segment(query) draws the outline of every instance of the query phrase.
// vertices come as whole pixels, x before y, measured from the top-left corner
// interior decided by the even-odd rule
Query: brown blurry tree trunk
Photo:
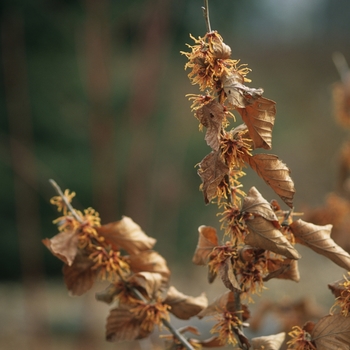
[[[47,336],[48,332],[45,304],[45,296],[43,292],[43,258],[41,244],[37,171],[36,160],[34,156],[34,149],[33,130],[28,89],[23,20],[19,13],[15,12],[6,14],[2,23],[1,32],[1,41],[5,94],[10,140],[9,145],[13,172],[16,219],[22,276],[23,281],[25,313],[24,325],[29,337],[26,341],[25,347],[29,349],[48,348]],[[41,339],[39,344],[37,341],[39,334]]]
[[[84,0],[86,12],[85,35],[85,52],[87,84],[87,91],[89,102],[89,118],[91,142],[92,164],[93,198],[94,206],[99,212],[104,222],[108,222],[116,220],[117,209],[116,166],[117,163],[114,146],[115,142],[115,116],[112,115],[111,100],[111,39],[109,21],[108,17],[110,4],[108,0]]]
[[[164,52],[167,47],[169,14],[169,0],[150,0],[143,5],[145,10],[138,29],[138,35],[134,52],[134,58],[133,75],[131,79],[131,95],[127,112],[130,121],[131,139],[129,161],[127,173],[125,213],[131,217],[142,226],[146,228],[150,226],[150,186],[154,161],[155,145],[155,134],[151,132],[149,125],[152,116],[156,111],[156,103],[161,97],[158,93],[159,84],[164,63]]]

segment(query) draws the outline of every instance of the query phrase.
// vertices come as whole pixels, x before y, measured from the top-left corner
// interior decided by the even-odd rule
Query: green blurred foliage
[[[101,213],[103,223],[105,214],[111,221],[111,215],[99,207],[99,176],[112,172],[114,177],[110,203],[104,202],[104,208],[113,207],[114,221],[127,214],[140,224],[146,233],[158,239],[156,248],[173,264],[189,265],[197,240],[197,227],[203,224],[219,227],[215,204],[205,208],[199,188],[200,180],[194,167],[209,151],[191,113],[185,94],[198,92],[190,85],[183,67],[186,60],[178,52],[187,49],[184,43],[190,43],[189,32],[198,37],[206,32],[201,10],[202,2],[198,0],[166,1],[160,12],[160,2],[140,0],[104,1],[107,33],[106,67],[110,86],[102,99],[105,103],[92,101],[88,78],[87,28],[94,13],[89,13],[89,1],[52,0],[48,1],[3,0],[1,5],[2,33],[6,33],[14,18],[20,22],[23,30],[24,83],[22,87],[30,99],[27,111],[32,128],[30,135],[34,141],[30,149],[35,159],[35,186],[25,178],[19,178],[39,200],[39,232],[32,238],[40,248],[40,259],[49,277],[60,273],[61,263],[50,256],[39,239],[53,236],[57,231],[51,223],[56,215],[48,200],[54,193],[47,180],[53,177],[62,187],[77,191],[76,207],[80,209],[92,206]],[[325,193],[332,189],[334,177],[329,169],[333,157],[344,135],[334,124],[331,117],[330,84],[339,79],[331,61],[332,52],[338,50],[350,59],[348,14],[350,10],[349,1],[313,0],[305,9],[300,1],[286,1],[284,5],[278,0],[262,2],[247,0],[243,1],[213,0],[210,4],[212,28],[218,30],[232,48],[233,56],[252,67],[252,86],[265,88],[265,96],[277,101],[278,112],[274,134],[274,153],[280,156],[292,170],[298,193],[296,203],[318,204]],[[14,161],[10,141],[11,133],[6,80],[4,76],[4,61],[1,55],[0,115],[1,141],[0,157],[1,195],[0,220],[2,227],[1,277],[5,279],[20,279],[22,266],[32,262],[22,262],[16,214],[18,205],[14,188]],[[162,38],[149,41],[150,47],[143,46],[150,26],[149,17],[157,23],[164,19]],[[96,136],[91,113],[101,112],[101,125],[114,137],[103,145],[104,134]],[[269,200],[273,194],[247,169],[246,189],[255,184]],[[142,76],[157,60],[158,71],[143,86]],[[107,162],[95,160],[96,151],[106,155]],[[142,98],[140,106],[152,106],[142,116],[138,100]],[[103,74],[103,67],[95,66],[94,70]],[[94,35],[104,35],[97,30]],[[142,85],[142,93],[136,90]]]

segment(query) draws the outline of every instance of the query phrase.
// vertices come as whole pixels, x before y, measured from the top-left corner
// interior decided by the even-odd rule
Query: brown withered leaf
[[[285,339],[286,333],[282,332],[277,334],[267,336],[263,336],[254,338],[252,338],[252,346],[253,350],[279,350],[281,347]]]
[[[251,167],[275,192],[291,209],[293,206],[293,199],[295,192],[294,183],[290,176],[290,170],[276,155],[268,154],[258,154],[251,156],[246,156],[245,160]]]
[[[197,265],[206,265],[208,262],[210,253],[211,253],[214,247],[218,246],[218,238],[216,229],[212,227],[201,225],[198,229],[199,234],[197,246],[193,257],[192,262]]]
[[[117,308],[111,310],[109,315],[107,319],[106,330],[106,340],[111,342],[116,341],[128,341],[145,338],[150,332],[143,330],[140,325],[141,323],[140,319],[135,318],[135,314],[130,312],[130,308],[124,305],[122,305]]]
[[[170,312],[180,319],[187,320],[192,317],[197,315],[201,311],[208,306],[208,301],[204,293],[197,297],[188,296],[178,291],[175,287],[171,286],[168,290],[167,295],[164,301],[164,303],[171,306]]]
[[[236,307],[235,296],[233,292],[232,291],[228,291],[218,297],[210,304],[197,315],[197,317],[201,319],[201,318],[209,316],[213,316],[223,312],[225,311],[234,312],[236,311]],[[242,312],[243,310],[242,317],[243,321],[247,320],[250,316],[249,310],[248,309],[246,305],[242,305]]]
[[[220,144],[220,132],[222,127],[222,123],[225,118],[225,110],[223,105],[216,100],[213,100],[208,103],[204,105],[196,111],[196,116],[203,126],[207,128],[205,139],[207,143],[213,150],[218,151]]]
[[[342,292],[346,289],[343,284],[348,281],[344,278],[339,280],[338,280],[332,283],[328,284],[329,289],[331,290],[333,294],[336,298],[340,297]]]
[[[126,281],[129,283],[134,286],[143,288],[146,292],[149,298],[153,299],[158,293],[162,291],[163,285],[163,277],[160,273],[148,272],[139,272],[134,274]]]
[[[163,279],[163,283],[167,283],[169,279],[170,275],[170,271],[168,267],[165,259],[158,253],[152,250],[148,250],[140,253],[136,255],[131,255],[128,257],[130,265],[131,270],[135,273],[147,271],[146,272],[158,273],[162,275]]]
[[[75,231],[65,231],[59,233],[50,239],[46,238],[42,240],[42,243],[49,249],[52,254],[61,260],[68,265],[72,265],[75,258],[78,252],[78,236]]]
[[[121,221],[114,222],[104,225],[95,228],[99,235],[103,236],[108,243],[112,244],[113,247],[119,247],[125,250],[130,254],[137,254],[145,250],[152,249],[156,242],[154,238],[147,236],[142,230],[139,225],[134,222],[130,217],[124,216]]]
[[[250,88],[242,84],[244,81],[243,77],[239,73],[235,72],[226,76],[222,80],[223,88],[227,98],[228,103],[235,108],[244,108],[251,103],[251,99],[255,100],[259,98],[263,93],[263,89],[259,88],[260,89]]]
[[[94,262],[86,256],[78,254],[75,259],[71,266],[65,264],[63,267],[63,271],[64,281],[71,295],[80,296],[86,292],[92,287],[95,280],[98,272],[92,268]]]
[[[96,300],[104,302],[108,304],[111,304],[115,299],[120,290],[118,286],[114,283],[111,283],[106,289],[100,292],[97,292],[95,295]]]
[[[275,259],[268,259],[267,264],[269,274],[262,280],[267,281],[273,278],[292,280],[292,281],[299,282],[300,278],[300,274],[298,268],[298,260],[288,259],[283,260]]]
[[[316,324],[311,334],[313,342],[316,344],[317,350],[348,350],[350,347],[350,317],[345,317],[340,314],[335,314],[333,315],[328,315],[320,319]]]
[[[272,145],[272,132],[274,124],[276,111],[275,105],[276,103],[272,100],[260,96],[257,100],[251,99],[245,108],[237,108],[237,110],[241,116],[244,122],[247,126],[249,131],[250,136],[254,143],[254,148],[258,148],[271,149]]]
[[[253,186],[248,192],[246,196],[244,197],[242,205],[241,211],[259,215],[270,221],[274,223],[274,224],[278,229],[279,225],[280,227],[278,219],[270,204],[260,193],[257,189]]]
[[[291,259],[299,259],[300,256],[296,249],[292,246],[284,235],[275,227],[271,221],[267,220],[264,217],[256,216],[245,221],[250,233],[245,237],[245,243],[254,247],[265,249],[284,256]]]
[[[212,151],[200,162],[198,171],[197,172],[201,178],[202,182],[202,188],[204,196],[205,203],[208,204],[211,200],[215,198],[217,194],[217,187],[228,173],[229,169],[227,165],[223,163],[220,157],[220,153]]]
[[[341,267],[347,270],[350,270],[350,255],[334,242],[332,238],[330,237],[331,233],[332,225],[327,225],[321,226],[306,222],[301,219],[297,219],[299,220],[293,222],[290,227],[295,237],[297,243],[307,246],[319,254],[326,256],[328,258]]]
[[[219,274],[225,287],[234,292],[235,291],[240,291],[241,289],[239,284],[234,273],[231,257],[230,257],[226,259],[224,264],[220,266],[219,270]]]

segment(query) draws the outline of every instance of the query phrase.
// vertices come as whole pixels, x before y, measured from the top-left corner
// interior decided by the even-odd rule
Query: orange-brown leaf
[[[285,332],[283,332],[276,334],[267,336],[263,336],[254,338],[252,338],[252,344],[253,350],[279,350],[281,347],[285,339]]]
[[[205,139],[207,143],[212,149],[216,151],[219,149],[220,142],[220,134],[222,123],[225,118],[225,110],[223,105],[216,100],[213,100],[208,103],[204,105],[196,111],[196,116],[199,120],[203,126],[207,128]]]
[[[243,213],[246,212],[259,215],[272,222],[273,222],[276,227],[280,227],[278,219],[269,202],[263,197],[257,189],[253,186],[244,198],[241,210]]]
[[[199,236],[197,246],[192,260],[194,264],[199,265],[206,265],[208,262],[210,253],[211,253],[214,247],[218,246],[218,239],[216,229],[212,227],[203,225],[198,228]]]
[[[220,152],[213,151],[205,157],[199,164],[198,174],[201,178],[202,182],[202,188],[204,196],[205,203],[207,204],[213,199],[217,196],[217,188],[219,184],[223,181],[224,177],[228,174],[229,170],[228,165],[224,164],[220,157]]]
[[[314,343],[316,344],[317,350],[348,350],[350,347],[350,317],[345,317],[340,314],[335,314],[333,315],[328,315],[320,319],[316,324],[311,335]]]
[[[146,235],[142,230],[139,225],[134,222],[130,217],[124,216],[122,220],[104,225],[95,228],[99,235],[103,236],[107,242],[111,244],[115,247],[120,247],[126,251],[130,254],[137,254],[145,250],[151,249],[155,245],[156,241],[155,239]]]
[[[330,237],[331,233],[332,225],[327,225],[321,226],[306,222],[300,219],[296,220],[290,226],[297,242],[306,246],[318,253],[325,256],[341,267],[349,271],[350,269],[350,255],[334,242],[332,238]]]
[[[235,297],[233,292],[232,291],[228,291],[218,297],[210,304],[203,310],[197,315],[200,319],[207,316],[212,316],[225,311],[227,310],[231,312],[235,312]],[[246,312],[248,312],[247,309]]]
[[[168,290],[167,295],[164,301],[164,303],[171,306],[170,312],[180,319],[186,320],[196,315],[205,308],[207,307],[208,301],[204,293],[197,297],[188,296],[178,291],[175,287],[171,286]]]
[[[141,321],[135,318],[135,314],[131,312],[129,308],[125,306],[121,306],[111,310],[109,315],[107,319],[106,330],[106,339],[109,341],[128,341],[145,338],[149,333],[141,328]]]
[[[329,289],[330,289],[336,298],[340,297],[342,292],[345,290],[347,290],[345,286],[344,285],[345,281],[346,282],[348,281],[344,278],[339,280],[338,280],[332,283],[328,284]]]
[[[259,176],[272,188],[289,207],[293,208],[293,199],[295,192],[294,183],[290,176],[290,170],[277,156],[269,154],[257,154],[252,156],[246,156],[245,161],[250,165],[252,169],[256,171]]]
[[[97,271],[92,269],[93,263],[89,258],[81,255],[77,255],[72,265],[63,265],[63,271],[64,281],[69,291],[72,295],[79,296],[83,294],[88,291],[92,287],[95,280],[97,276]]]
[[[260,89],[250,88],[242,84],[244,81],[243,77],[237,73],[233,73],[227,76],[222,79],[223,88],[227,98],[228,103],[235,108],[244,108],[248,105],[252,103],[251,100],[255,100],[259,98],[263,93],[263,89],[259,88]]]
[[[291,259],[299,259],[300,257],[299,253],[296,250],[289,242],[285,236],[275,227],[271,221],[265,219],[264,217],[256,216],[245,221],[250,233],[245,237],[245,243],[254,247],[265,249],[284,256]]]
[[[78,236],[75,232],[71,231],[64,231],[59,233],[50,239],[47,238],[42,240],[42,242],[51,252],[54,255],[68,265],[72,265],[75,258],[78,252]]]
[[[127,282],[134,286],[143,288],[146,292],[149,298],[152,299],[156,297],[159,292],[161,292],[163,285],[163,277],[161,274],[152,272],[139,272],[134,274],[129,278]]]
[[[255,100],[253,98],[248,105],[244,108],[237,108],[237,110],[241,116],[248,128],[250,136],[254,143],[254,148],[258,148],[271,149],[272,145],[272,132],[274,124],[276,111],[275,105],[275,101],[262,97]]]
[[[298,260],[286,259],[282,261],[277,259],[268,259],[267,264],[268,269],[269,273],[265,278],[264,276],[264,281],[267,281],[273,278],[292,280],[292,281],[299,282],[300,278],[300,276],[298,268]]]
[[[241,289],[239,284],[234,273],[231,257],[228,257],[223,265],[221,265],[219,270],[219,274],[225,287],[229,289],[234,292],[235,291],[240,291]]]
[[[158,273],[162,275],[163,279],[163,283],[167,283],[169,279],[170,275],[170,271],[167,266],[166,260],[158,253],[152,250],[148,250],[140,253],[136,255],[130,255],[129,258],[130,266],[131,270],[135,273],[147,271],[146,272]]]

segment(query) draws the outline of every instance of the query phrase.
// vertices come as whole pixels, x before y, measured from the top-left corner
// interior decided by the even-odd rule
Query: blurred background
[[[207,286],[205,269],[192,266],[191,260],[197,241],[197,227],[203,224],[219,228],[216,205],[205,206],[195,166],[210,151],[190,110],[190,104],[185,95],[198,92],[197,87],[191,85],[184,70],[186,59],[179,52],[188,50],[186,43],[192,44],[189,34],[202,37],[206,31],[200,0],[1,0],[0,109],[1,246],[0,263],[0,348],[5,349],[120,349],[120,345],[104,343],[104,324],[109,308],[95,301],[93,291],[80,298],[68,298],[61,276],[61,261],[51,256],[40,240],[55,235],[56,229],[52,222],[58,215],[48,201],[55,193],[48,180],[52,178],[64,189],[68,188],[78,194],[73,203],[78,210],[93,206],[99,212],[103,223],[119,220],[124,215],[130,216],[149,235],[157,239],[156,249],[168,260],[176,287],[184,293],[197,295],[206,290],[210,300],[223,290],[219,283]],[[334,189],[337,173],[337,153],[347,134],[333,120],[331,87],[340,78],[332,61],[332,53],[340,50],[350,61],[350,2],[346,0],[284,0],[244,1],[221,0],[209,2],[212,29],[218,30],[232,50],[232,57],[251,67],[251,86],[265,88],[264,96],[278,102],[272,153],[278,155],[291,169],[296,188],[295,210],[321,205],[326,194]],[[287,294],[284,288],[294,288],[293,297],[303,296],[308,289],[327,310],[334,301],[325,284],[342,277],[343,271],[326,260],[308,252],[301,265],[301,283],[271,281],[266,295],[277,299]],[[268,201],[275,197],[274,193],[249,168],[243,182],[246,191],[254,184]],[[125,345],[125,349],[152,349],[149,341]],[[323,271],[322,275],[309,268],[311,264]],[[318,294],[321,288],[326,294]]]

